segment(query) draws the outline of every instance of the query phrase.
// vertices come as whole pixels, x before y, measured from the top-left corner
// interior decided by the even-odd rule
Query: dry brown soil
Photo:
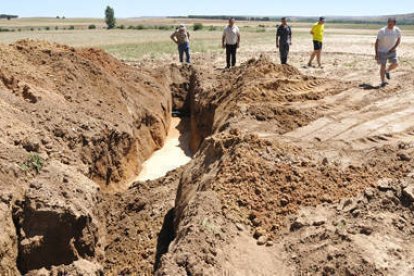
[[[194,66],[181,66],[159,62],[152,64],[125,64],[97,49],[79,49],[43,42],[26,40],[0,47],[0,242],[0,274],[9,275],[381,275],[412,275],[414,271],[414,80],[412,68],[402,67],[386,88],[375,88],[363,82],[373,83],[374,77],[367,77],[362,70],[347,70],[333,66],[322,70],[276,65],[269,56],[247,60],[235,68],[225,71],[204,56],[196,58]],[[173,110],[189,117],[177,128],[190,130],[188,147],[195,153],[191,162],[156,180],[131,182],[138,174],[144,161],[163,146],[170,124]],[[343,54],[331,53],[326,60],[340,59]],[[361,56],[359,63],[368,62],[369,57]]]

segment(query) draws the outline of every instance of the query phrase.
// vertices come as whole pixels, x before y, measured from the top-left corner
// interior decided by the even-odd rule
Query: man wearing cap
[[[235,66],[236,64],[236,58],[237,50],[240,46],[240,33],[239,28],[235,25],[235,21],[234,17],[229,19],[229,23],[228,25],[224,30],[222,38],[222,47],[226,49],[226,68],[230,68],[230,66]]]
[[[180,24],[180,25],[176,30],[170,37],[178,46],[179,55],[179,59],[182,64],[184,60],[184,52],[186,56],[186,63],[191,63],[190,56],[190,35],[186,28],[184,24]]]
[[[287,19],[288,18],[285,17],[281,18],[281,25],[277,28],[276,39],[276,47],[279,49],[280,55],[281,64],[287,64],[288,57],[290,45],[291,45],[292,37],[292,33],[291,28],[287,23]]]
[[[320,17],[318,22],[314,24],[312,28],[310,33],[312,34],[313,38],[314,51],[312,53],[310,59],[308,63],[308,66],[312,66],[312,63],[315,57],[317,58],[318,66],[322,68],[321,61],[321,56],[323,44],[324,33],[325,19],[324,17]]]
[[[380,69],[381,87],[385,87],[388,83],[385,79],[386,77],[389,81],[391,77],[390,72],[398,67],[397,49],[401,42],[401,31],[396,25],[397,22],[395,18],[389,18],[387,26],[382,28],[378,33],[377,38],[375,45],[375,58],[378,64],[381,66]],[[387,60],[390,64],[387,69]]]

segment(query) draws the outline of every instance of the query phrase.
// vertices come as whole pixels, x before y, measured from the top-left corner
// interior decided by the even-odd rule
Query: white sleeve
[[[384,38],[384,34],[383,30],[380,30],[378,33],[377,38],[378,40],[382,40]]]
[[[401,38],[402,36],[401,31],[398,27],[397,30],[398,38]]]

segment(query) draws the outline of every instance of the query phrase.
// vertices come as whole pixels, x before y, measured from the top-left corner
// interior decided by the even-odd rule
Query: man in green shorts
[[[389,81],[391,79],[390,72],[398,67],[397,47],[401,44],[401,31],[396,25],[397,22],[395,18],[389,18],[387,26],[383,28],[378,32],[377,39],[375,45],[375,58],[377,62],[381,67],[380,69],[381,87],[385,87],[388,83],[385,79],[386,77]],[[387,60],[390,64],[387,69]]]
[[[310,33],[312,34],[313,38],[314,51],[312,53],[310,59],[308,63],[308,66],[312,66],[312,63],[315,57],[317,58],[318,66],[322,68],[321,61],[321,56],[323,44],[324,33],[325,19],[324,17],[320,17],[318,22],[314,24],[312,28]]]

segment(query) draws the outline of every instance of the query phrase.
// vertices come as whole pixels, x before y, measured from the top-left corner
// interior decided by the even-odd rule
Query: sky
[[[57,16],[76,17],[103,17],[103,12],[106,6],[110,5],[114,8],[116,17],[164,16],[207,15],[248,15],[271,16],[289,15],[294,16],[347,15],[386,15],[393,14],[414,13],[414,0],[345,0],[319,0],[315,1],[309,0],[252,0],[248,1],[242,0],[237,1],[233,0],[0,0],[0,13],[13,14],[22,17],[33,17],[40,16],[53,17]]]

